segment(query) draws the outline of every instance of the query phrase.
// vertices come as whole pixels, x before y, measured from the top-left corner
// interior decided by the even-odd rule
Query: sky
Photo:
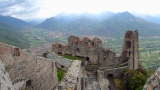
[[[160,15],[160,0],[0,0],[0,15],[5,15],[15,17],[24,20],[30,20],[38,18],[48,18],[56,15],[62,12],[73,13],[77,13],[88,12],[94,14],[100,13],[104,11],[120,12],[127,11],[131,12],[132,13],[139,14],[144,15],[142,14],[156,15]]]

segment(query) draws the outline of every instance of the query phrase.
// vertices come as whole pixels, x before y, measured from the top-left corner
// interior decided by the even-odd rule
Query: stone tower
[[[128,30],[128,32],[127,30],[124,38],[123,52],[127,53],[126,54],[125,57],[129,59],[128,60],[129,69],[138,69],[139,63],[139,51],[138,47],[139,49],[138,40],[138,30],[132,31]]]

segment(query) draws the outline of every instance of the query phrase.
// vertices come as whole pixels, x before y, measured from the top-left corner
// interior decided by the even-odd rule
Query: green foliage
[[[59,54],[61,55],[59,56],[61,56],[68,59],[73,60],[83,60],[83,58],[74,56],[66,55]]]
[[[150,77],[151,73],[151,72],[144,69],[145,68],[140,67],[139,69],[135,70],[126,70],[124,76],[125,74],[124,78],[126,82],[127,86],[127,90],[142,90],[142,88],[146,82],[149,77]]]
[[[66,72],[63,70],[59,68],[57,68],[57,73],[58,81],[62,81],[61,80],[64,76]]]
[[[27,38],[20,32],[16,30],[12,27],[9,25],[2,23],[0,23],[0,33],[1,31],[0,36],[0,42],[1,42],[12,45],[22,48],[26,48],[30,46],[30,44]]]

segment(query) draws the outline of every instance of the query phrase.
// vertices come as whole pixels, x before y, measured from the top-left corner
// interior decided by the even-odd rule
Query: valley
[[[35,54],[41,56],[46,51],[50,51],[51,49],[52,44],[55,42],[63,42],[61,43],[66,44],[67,42],[67,35],[61,32],[45,30],[44,29],[30,28],[30,30],[23,30],[22,33],[27,37],[31,44],[30,43],[30,48],[28,48],[28,51],[33,54]],[[160,40],[159,42],[160,37],[158,36],[153,36],[151,37],[139,37],[139,57],[142,62],[142,65],[145,67],[147,67],[155,65],[156,66],[150,69],[152,69],[156,70],[160,65]],[[113,49],[116,54],[116,56],[120,56],[120,54],[122,50],[123,42],[123,38],[125,37],[116,38],[118,37],[111,37],[97,36],[101,38],[103,42],[103,46],[107,49],[108,48]],[[91,35],[87,37],[93,38],[96,35]],[[79,35],[80,37],[84,37],[83,35]]]

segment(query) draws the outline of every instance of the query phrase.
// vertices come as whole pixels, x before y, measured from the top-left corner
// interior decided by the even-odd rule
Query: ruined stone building
[[[110,49],[106,49],[102,47],[102,40],[95,36],[92,40],[88,38],[90,37],[85,37],[82,39],[75,36],[70,36],[68,39],[68,44],[65,45],[57,42],[52,45],[52,52],[49,53],[46,58],[35,56],[23,51],[19,48],[2,43],[0,43],[0,80],[2,80],[2,84],[0,81],[0,89],[9,90],[117,90],[113,78],[122,78],[123,76],[124,70],[129,69],[137,69],[139,65],[138,46],[138,30],[132,31],[127,30],[124,39],[124,43],[121,55],[117,58],[114,51]],[[81,57],[85,57],[83,61],[79,61],[77,60],[73,61],[63,58],[55,54],[64,54]],[[57,67],[62,69],[67,72],[61,82],[58,83],[57,74]],[[4,83],[8,82],[8,84]]]
[[[102,41],[100,38],[96,37],[95,36],[92,40],[87,37],[82,38],[84,39],[79,38],[76,36],[70,36],[68,39],[68,44],[65,45],[58,42],[54,43],[52,46],[52,52],[58,54],[66,54],[68,55],[81,57],[85,58],[81,65],[81,81],[81,85],[77,85],[82,87],[80,88],[82,89],[74,89],[72,87],[74,87],[75,88],[77,84],[73,83],[72,84],[73,86],[69,88],[72,88],[71,90],[118,90],[113,80],[113,78],[123,78],[124,71],[127,69],[138,69],[138,68],[141,63],[139,63],[138,48],[138,30],[132,31],[128,30],[125,35],[124,38],[124,42],[121,55],[118,57],[116,57],[116,53],[112,50],[110,49],[106,49],[102,47]],[[69,80],[65,77],[57,87],[57,89],[55,90],[67,90],[67,89],[71,83],[67,81]],[[67,73],[69,73],[69,74],[68,78],[74,78],[74,80],[78,77],[76,73],[75,76],[71,75],[74,70],[72,67],[72,71],[73,70],[71,73],[70,68],[67,69],[69,69]],[[49,54],[49,58],[50,58],[55,55]]]
[[[6,69],[0,68],[0,76],[1,77],[2,77],[3,82],[7,82],[11,81],[10,83],[13,85],[9,85],[9,82],[8,85],[13,88],[9,88],[5,89],[3,84],[2,85],[0,81],[0,90],[51,90],[56,87],[57,83],[58,85],[57,73],[57,69],[55,63],[55,61],[45,58],[41,57],[38,57],[34,55],[30,55],[29,53],[23,51],[16,47],[5,44],[0,42],[0,63],[1,61],[4,65],[4,68]],[[4,76],[1,76],[1,75],[5,75],[6,71],[9,75],[10,80],[5,79],[6,75]],[[1,74],[1,73],[5,73],[4,74]],[[4,89],[2,89],[3,87]]]
[[[57,54],[64,54],[81,57],[85,57],[86,59],[85,63],[89,63],[88,62],[92,64],[96,64],[100,66],[116,66],[123,63],[127,62],[128,64],[128,68],[131,69],[137,69],[139,64],[138,47],[138,30],[132,31],[127,30],[124,39],[124,44],[122,50],[121,56],[117,57],[114,51],[110,49],[106,49],[102,47],[102,40],[100,38],[96,37],[95,36],[92,40],[87,37],[87,36],[82,39],[77,37],[78,36],[70,36],[68,39],[68,44],[66,45],[62,44],[58,42],[54,43],[52,47],[52,51],[56,53]]]

